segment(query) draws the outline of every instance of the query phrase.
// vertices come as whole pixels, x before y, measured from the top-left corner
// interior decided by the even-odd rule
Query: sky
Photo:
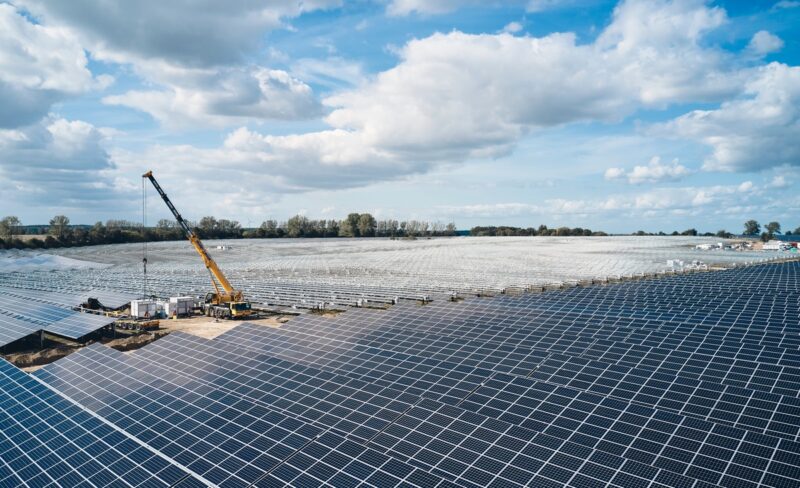
[[[313,218],[342,218],[351,212],[370,212],[378,218],[454,221],[463,230],[476,225],[577,226],[612,232],[741,229],[745,220],[781,221],[785,231],[800,225],[800,1],[600,0],[303,0],[189,0],[117,2],[102,0],[0,0],[0,215],[17,215],[24,224],[41,224],[62,213],[77,224],[118,218],[142,222],[142,173],[151,169],[183,215],[194,220],[208,214],[256,227],[265,219],[283,220],[298,213]],[[147,223],[170,215],[151,188],[147,187]]]

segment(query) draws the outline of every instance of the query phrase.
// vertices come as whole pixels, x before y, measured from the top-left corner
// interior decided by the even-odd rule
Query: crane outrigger
[[[234,288],[205,248],[197,234],[193,231],[174,206],[153,175],[152,171],[148,171],[141,177],[149,179],[172,213],[185,235],[202,259],[211,276],[211,281],[215,291],[206,294],[204,306],[204,311],[207,316],[213,316],[219,318],[245,318],[253,314],[250,302],[245,300],[241,291]]]

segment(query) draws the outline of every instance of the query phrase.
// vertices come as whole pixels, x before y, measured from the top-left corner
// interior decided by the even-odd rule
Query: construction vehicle
[[[234,319],[247,318],[253,314],[251,303],[245,300],[241,291],[234,289],[222,271],[208,253],[198,236],[189,226],[177,210],[154,177],[152,171],[148,171],[142,177],[149,179],[174,216],[186,236],[202,259],[210,275],[215,292],[210,292],[206,295],[203,310],[206,315],[218,318],[227,318]]]

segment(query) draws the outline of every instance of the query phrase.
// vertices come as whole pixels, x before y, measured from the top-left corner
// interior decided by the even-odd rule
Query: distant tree
[[[445,231],[446,235],[451,236],[452,236],[456,235],[457,231],[456,224],[453,222],[451,222],[446,225]]]
[[[769,222],[765,227],[766,230],[768,234],[773,235],[777,233],[780,233],[781,229],[781,226],[779,222],[773,221],[774,222]]]
[[[325,237],[338,237],[340,229],[339,222],[333,219],[331,219],[326,222],[325,231]]]
[[[751,236],[755,236],[759,234],[761,227],[759,223],[755,220],[751,219],[744,223],[744,235]]]
[[[21,222],[18,217],[14,216],[5,216],[0,222],[0,235],[7,241],[13,241],[15,236],[21,234],[20,230]]]
[[[277,237],[278,224],[277,221],[269,219],[263,222],[257,230],[257,234],[259,237],[272,238]]]
[[[731,238],[732,236],[732,234],[723,229],[716,232],[715,236],[721,238]]]
[[[304,216],[299,214],[290,218],[287,222],[286,226],[286,230],[287,236],[292,238],[301,237],[305,234],[309,226],[309,220]]]
[[[340,222],[339,229],[339,235],[343,237],[356,237],[360,236],[358,226],[360,214],[356,213],[350,213],[347,218]]]
[[[70,222],[69,218],[63,215],[58,215],[54,217],[49,221],[50,227],[49,232],[51,235],[60,240],[64,239]]]
[[[375,235],[376,227],[376,219],[372,215],[368,213],[360,214],[357,224],[358,232],[361,237],[367,237]]]
[[[682,232],[681,235],[688,236],[697,236],[698,234],[697,230],[693,228],[691,228]]]
[[[218,223],[215,217],[211,216],[206,216],[201,218],[197,226],[201,232],[202,236],[208,238],[212,238],[216,237],[217,232],[218,228]]]

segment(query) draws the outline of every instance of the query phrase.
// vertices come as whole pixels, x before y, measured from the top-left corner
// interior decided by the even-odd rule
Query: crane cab
[[[250,317],[253,313],[251,303],[247,301],[229,300],[222,299],[215,293],[211,292],[206,295],[204,306],[204,313],[210,317],[230,319],[244,319]]]

